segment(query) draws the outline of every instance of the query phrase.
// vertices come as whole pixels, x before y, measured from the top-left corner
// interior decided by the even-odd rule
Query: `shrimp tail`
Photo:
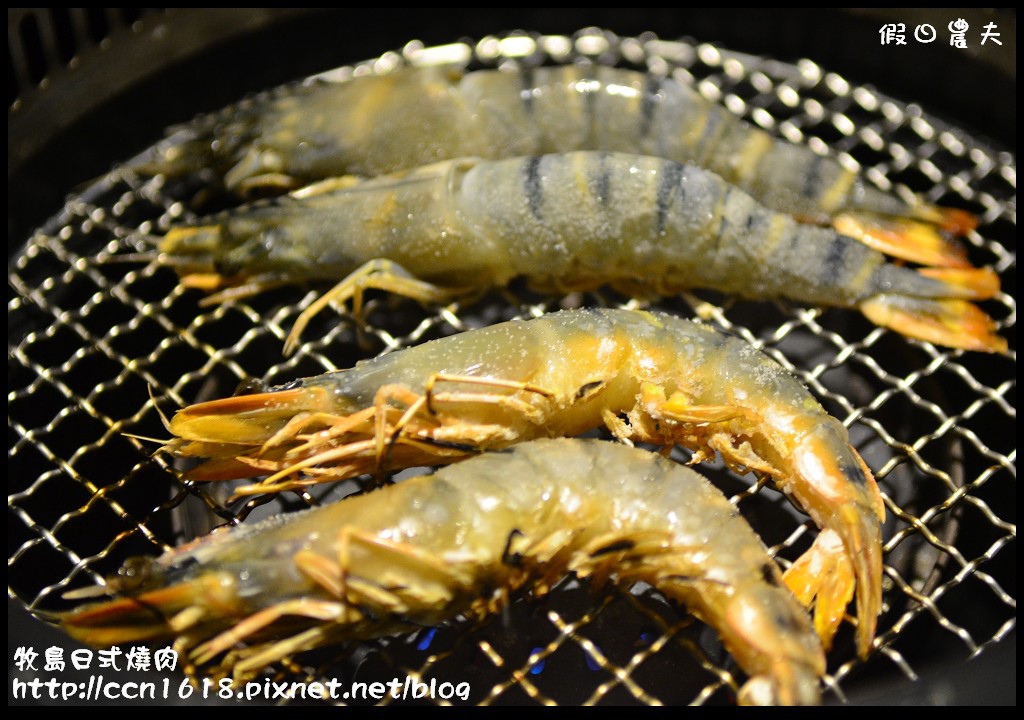
[[[814,619],[815,629],[826,651],[831,648],[832,641],[843,619],[845,609],[854,596],[855,582],[853,568],[843,550],[842,540],[833,530],[826,530],[819,535],[810,549],[788,568],[784,576],[785,583],[804,606],[814,607]]]
[[[873,293],[858,301],[857,306],[865,316],[875,324],[892,329],[907,336],[954,348],[999,353],[1008,349],[1007,341],[996,333],[997,323],[971,301],[992,299],[1000,292],[999,277],[989,268],[923,268],[914,270],[887,264],[880,267],[873,281]]]
[[[815,432],[795,451],[792,461],[805,480],[785,488],[815,520],[822,530],[812,546],[786,573],[785,582],[799,599],[808,606],[815,597],[815,627],[825,647],[829,647],[844,616],[844,610],[856,590],[858,652],[863,657],[867,657],[875,633],[882,597],[881,578],[882,574],[881,523],[885,516],[884,503],[878,487],[870,470],[857,454],[857,466],[844,466],[829,452],[836,444],[846,442],[830,428],[822,428]]]
[[[1000,291],[1000,281],[998,275],[989,268],[939,268],[923,268],[916,271],[921,275],[942,282],[950,297],[974,300],[987,300],[996,297]]]
[[[932,223],[904,218],[878,216],[862,212],[846,212],[833,219],[833,226],[837,232],[857,239],[869,247],[890,256],[932,267],[949,268],[971,268],[966,251],[961,243],[944,235],[945,225],[940,228]],[[959,225],[953,224],[957,228],[967,225],[966,221]]]
[[[960,299],[944,299],[924,298],[882,293],[860,303],[860,311],[875,324],[892,329],[907,336],[954,348],[995,353],[1004,353],[1008,347],[1007,341],[996,333],[997,325],[995,321],[974,304]]]
[[[944,230],[955,235],[964,235],[976,229],[979,223],[977,215],[961,209],[953,208],[935,207],[934,209],[939,216],[938,223]]]

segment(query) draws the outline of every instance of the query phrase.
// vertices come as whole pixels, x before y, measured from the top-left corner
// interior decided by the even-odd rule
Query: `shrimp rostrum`
[[[609,284],[630,293],[662,294],[705,287],[756,299],[787,298],[820,305],[856,308],[874,322],[910,336],[956,347],[999,352],[1007,346],[990,318],[970,301],[993,297],[999,290],[999,278],[989,269],[938,267],[911,269],[888,262],[883,254],[833,230],[805,224],[768,209],[708,170],[651,157],[616,153],[582,152],[490,162],[465,158],[360,182],[352,178],[329,180],[284,197],[239,208],[194,226],[171,229],[160,245],[161,257],[177,267],[185,285],[220,291],[215,300],[295,281],[326,280],[339,283],[301,315],[286,345],[291,351],[308,319],[331,301],[360,300],[367,288],[384,289],[426,302],[442,301],[525,277],[537,289],[586,289]]]
[[[152,561],[133,593],[65,614],[61,624],[71,635],[98,646],[174,637],[193,666],[205,666],[222,657],[221,666],[240,680],[289,655],[350,639],[368,639],[434,625],[463,612],[475,617],[495,613],[516,590],[529,589],[540,596],[569,571],[598,584],[647,582],[671,600],[681,602],[718,632],[723,644],[749,678],[737,695],[743,704],[816,704],[825,663],[822,647],[802,607],[784,586],[778,570],[755,533],[719,491],[692,470],[652,454],[613,442],[538,439],[508,452],[490,454],[334,504],[218,533]]]
[[[301,488],[317,483],[407,467],[443,464],[538,437],[574,436],[602,426],[621,439],[666,447],[681,445],[694,451],[696,461],[719,454],[732,469],[763,472],[823,529],[810,549],[787,573],[787,582],[807,604],[815,601],[815,626],[828,645],[856,589],[858,649],[868,653],[881,603],[881,522],[885,509],[873,476],[849,440],[847,429],[827,412],[790,373],[746,343],[697,324],[667,315],[625,310],[597,309],[559,312],[526,321],[511,321],[437,340],[360,363],[351,369],[299,380],[266,392],[201,403],[179,410],[168,423],[174,438],[166,448],[180,456],[206,458],[186,476],[197,481],[263,477],[259,482],[236,491],[255,494]]]
[[[844,168],[835,158],[818,155],[806,146],[789,143],[758,129],[674,78],[609,67],[571,65],[468,72],[452,66],[408,67],[383,75],[367,75],[340,82],[317,79],[259,96],[175,130],[180,139],[138,170],[176,174],[213,170],[228,190],[241,194],[292,189],[316,180],[345,175],[374,176],[468,155],[494,159],[582,150],[630,152],[701,165],[747,191],[768,207],[819,223],[835,223],[885,244],[904,235],[928,236],[937,256],[958,262],[960,252],[942,239],[939,228],[958,234],[976,226],[973,216],[961,210],[937,208],[922,201],[907,202],[867,184],[858,173]]]

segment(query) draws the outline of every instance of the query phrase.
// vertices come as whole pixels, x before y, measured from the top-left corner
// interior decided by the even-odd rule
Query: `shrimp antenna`
[[[160,417],[162,423],[167,431],[171,433],[171,423],[167,416],[163,413],[158,404],[151,384],[147,384],[147,389],[149,396],[154,408]],[[126,434],[126,436],[144,440],[149,440],[151,439],[140,436],[135,436]],[[164,441],[156,441],[159,442],[166,442]]]
[[[162,264],[174,265],[176,259],[170,258],[162,259],[158,250],[155,249],[146,251],[102,256],[95,259],[96,264],[118,264],[122,263],[147,264],[160,259]]]
[[[160,439],[139,435],[128,433],[122,433],[122,436],[128,438],[138,440],[143,442],[158,443],[164,445],[168,442],[166,439]]]

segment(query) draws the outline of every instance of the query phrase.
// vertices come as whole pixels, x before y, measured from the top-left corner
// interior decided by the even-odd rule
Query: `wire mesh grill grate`
[[[35,612],[66,608],[62,592],[101,581],[131,555],[154,555],[221,524],[340,497],[354,485],[228,505],[229,488],[180,482],[171,463],[142,438],[166,437],[160,417],[187,403],[228,394],[250,376],[273,384],[352,365],[357,360],[477,326],[576,305],[631,305],[637,301],[608,292],[543,297],[516,285],[475,302],[438,309],[382,296],[372,299],[362,328],[341,308],[322,314],[306,332],[307,342],[289,359],[280,355],[284,339],[296,316],[323,288],[285,288],[211,307],[200,306],[198,293],[180,288],[173,271],[154,262],[117,262],[119,256],[151,252],[152,236],[189,217],[189,185],[116,170],[77,195],[31,238],[9,265],[9,592]],[[1015,628],[1015,351],[996,357],[945,350],[876,328],[852,313],[803,307],[783,302],[754,304],[708,292],[661,300],[656,306],[686,317],[699,316],[761,348],[798,375],[850,430],[854,443],[878,477],[887,501],[885,599],[876,651],[866,664],[855,659],[848,626],[831,654],[827,686],[840,697],[854,672],[913,676],[935,647],[958,646],[960,655],[979,652]],[[854,85],[808,61],[791,65],[696,44],[586,30],[572,37],[517,35],[431,49],[412,44],[365,67],[375,71],[394,63],[459,60],[478,68],[513,62],[592,62],[669,72],[769,131],[860,163],[877,185],[977,212],[983,224],[967,238],[973,263],[994,267],[1008,289],[1015,284],[1015,158],[909,105]],[[435,630],[307,654],[277,672],[293,679],[392,677],[471,683],[474,703],[716,703],[729,701],[739,683],[730,661],[709,630],[644,587],[598,593],[568,578],[543,599],[519,599],[502,615],[478,626],[462,618]],[[815,531],[771,491],[716,467],[711,476],[734,500],[784,564],[806,549]],[[1010,289],[986,305],[1008,338],[1015,332],[1015,300]]]

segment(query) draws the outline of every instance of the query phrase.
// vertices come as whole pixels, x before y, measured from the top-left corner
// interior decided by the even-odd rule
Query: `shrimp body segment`
[[[188,474],[196,481],[269,476],[240,492],[259,493],[298,488],[319,482],[405,467],[442,464],[537,437],[573,436],[603,426],[620,438],[664,446],[683,445],[701,459],[719,454],[734,469],[764,472],[824,530],[812,550],[820,572],[810,572],[811,563],[799,563],[789,579],[808,603],[816,594],[819,634],[830,640],[856,587],[859,650],[868,652],[881,602],[881,539],[882,499],[871,474],[850,442],[844,425],[829,415],[792,375],[749,345],[704,326],[666,315],[635,311],[604,309],[558,312],[527,321],[512,321],[437,340],[357,364],[351,369],[295,381],[269,392],[201,403],[178,410],[169,423],[175,437],[166,447],[179,455],[209,458]]]
[[[762,206],[747,194],[700,167],[625,153],[578,152],[489,162],[469,157],[360,182],[351,178],[327,181],[289,196],[240,208],[195,227],[174,228],[163,240],[160,252],[179,270],[185,284],[210,289],[237,286],[223,294],[254,292],[279,283],[312,280],[342,281],[303,314],[290,337],[289,350],[311,315],[331,300],[360,302],[363,290],[381,287],[428,303],[503,284],[521,275],[539,289],[587,289],[609,284],[632,294],[666,294],[686,289],[711,288],[755,299],[789,298],[808,303],[860,309],[870,320],[908,335],[956,347],[1001,351],[1006,342],[993,332],[994,322],[969,300],[990,298],[999,291],[998,277],[988,269],[928,268],[918,271],[887,262],[885,255],[833,230],[804,224]]]
[[[771,208],[824,224],[837,220],[882,235],[892,231],[891,224],[874,225],[882,217],[909,219],[961,233],[975,225],[967,212],[937,208],[921,202],[908,203],[874,187],[833,159],[777,138],[749,124],[676,79],[610,67],[569,65],[565,66],[467,72],[450,66],[404,68],[387,74],[363,76],[340,82],[315,80],[254,99],[203,118],[178,131],[189,139],[170,148],[143,170],[173,174],[212,168],[233,193],[295,188],[313,181],[344,175],[374,176],[468,155],[494,159],[582,150],[631,152],[701,165],[740,187]],[[901,227],[917,233],[926,230],[909,221]]]
[[[482,616],[498,610],[512,592],[526,587],[541,595],[566,573],[627,586],[643,580],[671,599],[683,603],[715,629],[750,680],[739,690],[739,701],[748,704],[813,704],[819,701],[819,678],[826,670],[823,650],[802,607],[783,584],[778,570],[751,528],[717,489],[690,469],[643,451],[607,441],[538,440],[507,452],[487,454],[443,470],[327,506],[217,533],[190,547],[173,551],[151,563],[151,577],[161,586],[66,614],[62,624],[70,634],[97,646],[177,636],[195,665],[203,665],[231,650],[224,662],[239,680],[288,655],[348,639],[367,639],[437,624],[462,612]],[[273,626],[285,619],[287,632]]]

